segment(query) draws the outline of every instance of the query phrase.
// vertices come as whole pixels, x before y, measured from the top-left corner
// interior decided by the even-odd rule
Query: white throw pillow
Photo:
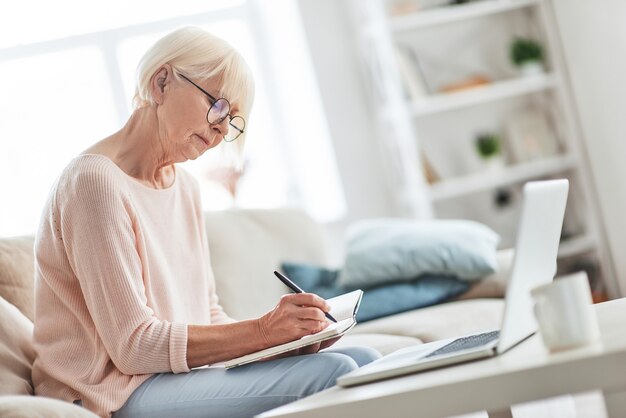
[[[0,296],[0,393],[4,395],[33,395],[31,376],[31,370],[34,359],[34,352],[32,344],[33,332],[33,324],[15,307]]]

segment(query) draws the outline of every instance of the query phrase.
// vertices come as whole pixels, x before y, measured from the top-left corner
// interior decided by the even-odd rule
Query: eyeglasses
[[[208,97],[211,103],[211,105],[207,112],[206,119],[209,124],[221,124],[228,116],[229,120],[228,132],[224,136],[224,141],[231,142],[235,140],[244,133],[245,125],[245,120],[240,116],[232,116],[230,113],[230,104],[228,100],[224,98],[217,99],[183,74],[178,73],[178,75],[196,87]]]

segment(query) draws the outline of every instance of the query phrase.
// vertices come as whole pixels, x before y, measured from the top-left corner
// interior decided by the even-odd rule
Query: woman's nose
[[[221,136],[225,136],[228,134],[229,128],[229,118],[227,117],[220,122],[211,125],[212,129],[213,129],[219,132]]]

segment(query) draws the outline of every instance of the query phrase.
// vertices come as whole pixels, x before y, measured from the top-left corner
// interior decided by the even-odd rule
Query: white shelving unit
[[[431,115],[435,114],[483,104],[500,100],[526,95],[551,89],[558,85],[557,78],[553,75],[545,74],[535,76],[495,82],[489,85],[455,93],[443,94],[434,95],[425,99],[417,100],[412,101],[410,105],[411,114],[418,117]]]
[[[536,5],[540,0],[485,0],[478,4],[459,5],[453,9],[447,8],[436,9],[426,12],[412,14],[405,16],[394,17],[389,19],[389,27],[391,31],[396,32],[425,28],[431,26],[452,23],[459,21],[491,15]]]
[[[577,161],[575,157],[570,155],[563,155],[511,166],[507,169],[500,172],[492,173],[488,172],[465,176],[461,178],[440,181],[429,187],[431,199],[435,201],[457,198],[466,195],[489,190],[525,181],[526,180],[542,178],[562,173],[575,168],[577,165]]]
[[[463,217],[485,222],[503,235],[509,234],[516,228],[500,228],[516,224],[518,211],[513,207],[517,199],[511,199],[511,208],[497,206],[488,200],[503,190],[515,198],[525,181],[565,176],[571,180],[570,195],[559,256],[563,263],[577,269],[577,261],[593,262],[599,275],[600,288],[610,297],[617,295],[613,268],[607,254],[604,228],[591,191],[585,156],[581,151],[581,139],[567,74],[549,0],[483,0],[422,10],[399,16],[390,16],[388,11],[395,0],[346,0],[353,20],[356,45],[363,62],[363,74],[371,94],[372,107],[382,111],[376,112],[383,159],[387,162],[389,185],[408,216]],[[472,155],[473,141],[480,130],[497,131],[507,140],[504,125],[507,117],[524,109],[531,109],[549,118],[558,150],[554,153],[519,161],[510,158],[500,170],[476,169],[477,155]],[[546,54],[546,70],[531,76],[519,74],[508,59],[508,47],[516,35],[540,40]],[[411,98],[406,90],[406,62],[398,61],[398,49],[411,50],[416,58],[416,71],[427,93]],[[476,87],[443,93],[446,79],[451,80],[465,70],[467,77],[479,73],[488,73],[487,81]],[[442,160],[454,169],[430,179],[427,171]],[[439,148],[440,152],[435,160],[428,153]],[[465,154],[471,162],[458,161]],[[429,0],[413,0],[423,4]]]

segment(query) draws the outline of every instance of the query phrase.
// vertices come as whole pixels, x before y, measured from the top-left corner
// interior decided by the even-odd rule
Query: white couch
[[[285,209],[281,210],[234,210],[206,213],[206,220],[212,264],[216,278],[218,295],[227,313],[238,320],[258,316],[273,307],[281,295],[289,291],[271,274],[283,261],[302,262],[320,265],[328,265],[330,257],[324,229],[301,211]],[[66,403],[33,397],[30,370],[34,354],[31,347],[33,308],[33,237],[0,239],[0,296],[10,303],[0,303],[0,396],[0,416],[21,417],[95,417],[87,411]],[[503,274],[510,262],[511,252],[500,252],[501,267],[499,273],[485,280],[471,289],[457,301],[404,313],[360,324],[341,340],[338,345],[368,345],[385,354],[406,346],[460,334],[498,327],[503,307],[503,300],[498,298],[484,299],[479,296],[502,296],[504,287]]]

